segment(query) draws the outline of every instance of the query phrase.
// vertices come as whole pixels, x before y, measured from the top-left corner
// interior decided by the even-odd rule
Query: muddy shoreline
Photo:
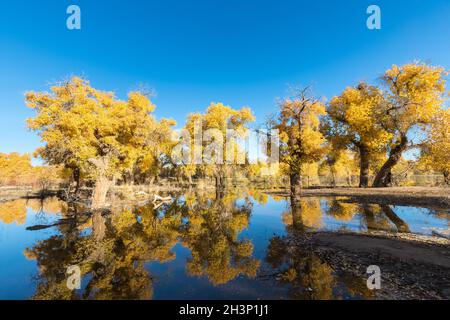
[[[374,290],[374,299],[450,299],[450,240],[431,237],[412,235],[403,235],[398,236],[380,233],[376,234],[363,234],[336,232],[310,232],[291,235],[289,240],[293,250],[310,250],[328,264],[338,274],[344,274],[367,279],[367,266],[376,265],[381,268],[381,290]]]
[[[322,196],[326,197],[328,196],[333,197],[342,196],[354,201],[371,203],[376,204],[388,204],[435,207],[436,208],[450,208],[450,188],[420,187],[402,187],[380,188],[347,188],[340,187],[336,188],[311,188],[302,190],[302,196],[307,197]],[[275,191],[265,191],[265,193],[275,195],[289,197],[289,190],[277,190]]]
[[[1,187],[0,190],[0,203],[14,200],[18,199],[35,198],[39,196],[39,192],[31,187]]]

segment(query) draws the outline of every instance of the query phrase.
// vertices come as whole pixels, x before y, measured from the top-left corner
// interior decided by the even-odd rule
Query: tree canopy
[[[150,170],[149,165],[154,164],[159,157],[160,148],[170,137],[156,135],[155,131],[163,134],[168,131],[173,122],[164,120],[159,123],[151,114],[156,108],[146,96],[138,92],[130,92],[126,101],[115,98],[114,93],[101,91],[91,87],[89,82],[81,78],[75,77],[68,81],[64,82],[51,88],[51,92],[30,92],[25,95],[28,106],[36,111],[36,116],[28,120],[28,127],[39,134],[45,146],[37,150],[37,154],[50,164],[62,165],[73,171],[77,181],[81,175],[96,181],[93,200],[99,207],[104,204],[111,180],[119,178],[123,173],[131,170],[138,160],[141,170]]]

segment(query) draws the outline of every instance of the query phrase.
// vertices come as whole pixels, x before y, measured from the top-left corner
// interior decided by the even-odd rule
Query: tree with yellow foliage
[[[14,152],[9,154],[0,153],[0,185],[11,185],[24,183],[30,181],[30,179],[33,175],[33,168],[31,162],[31,158],[29,154],[20,155],[19,153]]]
[[[386,130],[382,124],[382,119],[385,115],[383,111],[384,109],[384,99],[381,91],[377,88],[361,82],[357,87],[347,87],[340,96],[333,97],[328,106],[329,121],[325,122],[323,126],[334,151],[349,148],[359,153],[360,163],[360,187],[369,187],[369,171],[370,161],[374,154],[383,152],[387,143],[391,137],[391,133]]]
[[[127,102],[116,99],[114,93],[101,91],[91,87],[89,82],[76,76],[69,81],[53,86],[50,93],[46,92],[30,92],[25,95],[28,106],[36,111],[36,116],[28,120],[28,127],[37,132],[45,143],[44,147],[38,149],[37,154],[51,165],[62,165],[71,170],[78,187],[81,175],[96,182],[92,198],[92,207],[96,208],[104,206],[109,188],[115,179],[128,170],[130,170],[148,149],[149,132],[154,131],[159,125],[150,113],[156,108],[146,96],[138,92],[130,92]]]
[[[8,154],[0,153],[0,185],[25,185],[38,187],[43,191],[49,189],[51,186],[56,184],[60,179],[61,170],[54,166],[33,166],[31,162],[31,156],[28,154],[19,155],[21,154],[15,152]]]
[[[248,123],[256,120],[249,108],[245,107],[239,110],[234,109],[221,103],[211,103],[204,114],[198,113],[193,113],[189,115],[185,127],[185,131],[189,134],[188,141],[184,141],[187,145],[189,155],[188,160],[180,164],[184,168],[184,173],[189,176],[193,175],[194,168],[205,176],[211,176],[215,178],[216,191],[222,194],[226,184],[225,180],[232,170],[237,170],[242,164],[238,160],[243,154],[239,147],[238,140],[245,137],[248,132]],[[234,136],[229,136],[231,131]]]
[[[355,172],[357,172],[360,163],[357,160],[357,156],[352,150],[332,149],[330,148],[324,160],[320,163],[319,170],[319,174],[324,175],[331,176],[331,183],[334,188],[337,184],[337,180],[345,180],[346,186],[352,186],[352,177]]]
[[[280,103],[280,109],[277,118],[270,123],[271,128],[279,130],[280,140],[280,161],[287,165],[288,174],[290,179],[291,196],[299,196],[302,186],[302,165],[320,160],[325,152],[324,145],[325,139],[319,128],[320,121],[319,117],[326,114],[325,107],[321,100],[312,96],[310,88],[307,87],[300,90],[295,97],[286,99]]]
[[[445,101],[447,93],[445,88],[446,84],[445,76],[448,74],[444,68],[417,62],[400,66],[394,65],[391,69],[387,70],[381,80],[385,88],[384,97],[387,105],[383,108],[384,114],[382,120],[383,126],[391,133],[391,138],[388,142],[388,157],[375,178],[373,185],[376,187],[383,187],[391,184],[392,168],[399,162],[404,151],[415,146],[411,141],[410,133],[414,130],[426,129],[441,111]]]
[[[151,126],[148,127],[148,138],[144,145],[142,152],[138,157],[132,171],[130,173],[132,182],[143,183],[153,183],[161,172],[164,166],[172,165],[170,157],[173,148],[175,147],[176,143],[173,139],[173,128],[176,124],[175,120],[162,118],[159,122],[153,122]]]
[[[445,109],[440,112],[433,121],[433,123],[428,134],[428,138],[426,142],[422,147],[420,161],[425,167],[433,169],[434,171],[442,173],[444,176],[444,181],[446,185],[450,185],[450,109]]]

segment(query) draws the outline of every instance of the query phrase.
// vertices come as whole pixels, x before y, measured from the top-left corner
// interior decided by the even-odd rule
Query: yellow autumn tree
[[[445,109],[440,112],[433,121],[433,122],[428,133],[428,138],[426,142],[422,147],[422,152],[420,162],[426,167],[431,169],[444,175],[444,181],[446,185],[450,185],[450,109]]]
[[[82,175],[96,182],[92,198],[92,206],[96,208],[104,206],[107,193],[113,181],[125,171],[133,167],[136,162],[145,152],[149,134],[149,128],[154,128],[156,120],[149,114],[156,108],[146,96],[138,92],[131,92],[126,101],[116,99],[113,92],[100,91],[91,87],[89,82],[78,77],[74,77],[69,81],[53,86],[50,92],[30,92],[26,94],[27,105],[36,111],[36,116],[28,120],[28,127],[38,133],[45,145],[36,153],[51,165],[63,165],[71,170],[78,185]]]
[[[180,142],[178,152],[179,164],[183,169],[183,173],[190,178],[196,172],[200,172],[204,176],[212,176],[215,180],[216,190],[220,193],[222,193],[226,183],[225,179],[230,174],[232,170],[237,170],[239,166],[245,164],[245,154],[239,145],[239,140],[245,137],[248,133],[248,123],[256,120],[249,108],[245,107],[239,110],[234,109],[221,103],[211,103],[204,114],[198,113],[193,113],[189,115],[184,129],[185,134]],[[183,151],[183,147],[187,150],[186,157],[179,156]],[[244,161],[238,161],[243,158]]]
[[[345,180],[346,186],[352,186],[352,178],[353,174],[357,171],[359,167],[359,163],[356,155],[353,151],[349,150],[335,149],[330,148],[324,160],[320,163],[319,170],[319,174],[329,176],[331,179],[331,183],[334,188],[337,184],[337,180]]]
[[[280,161],[287,165],[288,174],[290,179],[291,196],[298,196],[302,187],[302,168],[305,164],[314,162],[319,160],[325,152],[324,146],[325,138],[319,129],[320,121],[320,117],[326,114],[325,107],[323,103],[318,99],[312,96],[310,88],[306,88],[299,90],[298,94],[281,102],[278,117],[270,124],[273,129],[278,129],[280,137]]]
[[[20,154],[15,152],[8,154],[0,153],[0,185],[9,185],[22,184],[30,181],[33,175],[33,168],[31,162],[31,158],[29,154],[20,155]]]
[[[387,143],[393,135],[383,127],[383,119],[386,115],[384,111],[385,109],[385,101],[381,91],[375,87],[361,82],[357,87],[347,87],[340,96],[333,97],[328,106],[329,121],[325,122],[324,128],[334,150],[346,149],[348,148],[358,152],[360,161],[360,178],[359,187],[369,187],[369,170],[371,158],[373,158],[375,154],[383,152]],[[332,163],[334,159],[329,159]]]
[[[135,165],[132,170],[128,171],[129,176],[131,181],[143,184],[146,183],[153,183],[166,165],[172,165],[170,157],[172,150],[175,146],[176,142],[173,138],[173,128],[176,124],[175,120],[162,118],[159,122],[154,121],[147,127],[148,137],[144,145],[141,153],[137,158]]]
[[[448,74],[444,68],[417,62],[400,66],[395,65],[390,69],[386,71],[381,80],[385,89],[384,93],[386,104],[384,109],[385,115],[382,120],[384,127],[388,129],[392,137],[388,142],[388,156],[375,178],[373,183],[374,187],[381,187],[391,185],[392,168],[399,162],[404,151],[415,146],[412,142],[413,131],[427,128],[441,111],[445,102],[447,97],[445,76]]]

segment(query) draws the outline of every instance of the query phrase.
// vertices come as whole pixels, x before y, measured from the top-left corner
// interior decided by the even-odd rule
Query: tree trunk
[[[81,175],[80,170],[79,168],[74,168],[72,174],[73,174],[73,178],[75,182],[75,194],[76,196],[79,192],[80,186]]]
[[[108,193],[109,189],[111,185],[111,181],[103,174],[96,179],[95,184],[94,191],[92,195],[92,209],[100,209],[105,207],[106,205],[106,196]]]
[[[367,188],[369,185],[369,153],[367,149],[363,147],[359,147],[360,157],[360,180],[359,187],[362,188]]]
[[[352,178],[351,173],[347,173],[347,184],[350,188],[352,185]]]
[[[110,187],[113,184],[115,184],[115,179],[112,181],[109,180],[106,173],[109,167],[110,160],[109,156],[104,156],[100,158],[92,158],[88,161],[96,167],[96,171],[97,176],[91,201],[91,208],[95,210],[96,209],[104,208],[106,205],[106,197]]]
[[[224,195],[225,185],[223,176],[222,176],[219,174],[218,173],[215,177],[215,183],[216,195],[216,199],[222,199]]]
[[[336,170],[332,168],[331,169],[332,185],[333,188],[337,187],[336,186],[336,172],[335,172]]]
[[[225,170],[224,165],[216,165],[218,166],[217,170],[215,174],[215,182],[216,194],[218,198],[222,198],[226,187]]]
[[[444,182],[446,186],[450,186],[450,171],[446,170],[444,170],[443,174],[444,178]]]
[[[406,135],[401,137],[400,143],[391,150],[388,160],[384,164],[376,176],[373,185],[375,187],[387,187],[391,185],[392,181],[392,169],[399,161],[404,151],[406,150],[408,141]]]
[[[300,197],[302,186],[301,172],[297,172],[295,173],[291,173],[290,176],[290,187],[291,197],[295,198],[296,199]]]
[[[102,215],[100,211],[95,211],[92,217],[92,232],[93,236],[96,241],[100,241],[104,239],[106,232],[106,221],[104,217]]]

